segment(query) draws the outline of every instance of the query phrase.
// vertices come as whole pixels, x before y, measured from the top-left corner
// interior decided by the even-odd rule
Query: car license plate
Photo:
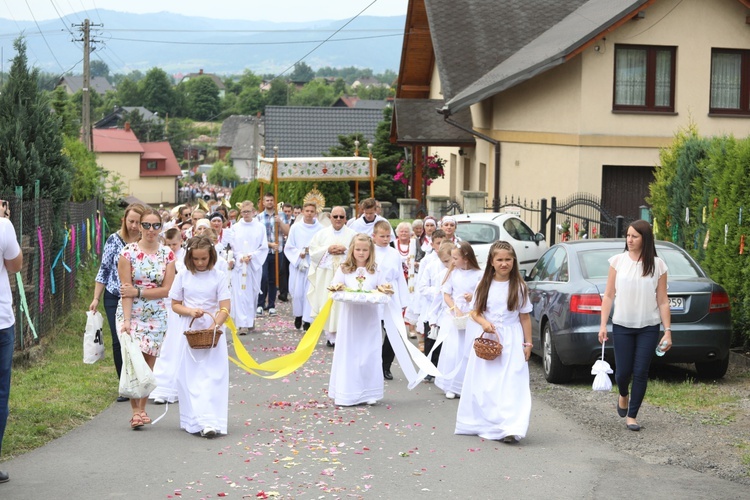
[[[673,311],[684,311],[684,297],[669,297],[670,310]]]

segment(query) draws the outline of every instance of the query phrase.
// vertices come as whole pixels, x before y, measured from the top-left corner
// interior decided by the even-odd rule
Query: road
[[[649,464],[594,438],[588,430],[534,397],[529,437],[515,446],[453,433],[458,400],[447,400],[433,384],[424,384],[409,392],[400,370],[394,365],[394,380],[386,383],[385,400],[373,407],[336,408],[325,395],[332,352],[322,340],[307,365],[283,380],[265,380],[230,365],[229,435],[208,440],[179,431],[178,406],[172,405],[162,421],[136,432],[129,429],[130,405],[117,402],[95,418],[50,444],[2,464],[12,480],[0,486],[2,500],[30,499],[301,498],[508,498],[605,499],[634,498],[745,498],[747,487],[676,466]],[[285,317],[263,318],[256,334],[242,337],[244,346],[261,362],[287,351],[301,337]],[[611,411],[612,432],[622,433],[623,440],[631,437],[619,418]],[[149,415],[158,416],[165,407],[149,405]],[[532,361],[532,370],[540,370],[539,363]],[[612,406],[609,397],[601,405]]]

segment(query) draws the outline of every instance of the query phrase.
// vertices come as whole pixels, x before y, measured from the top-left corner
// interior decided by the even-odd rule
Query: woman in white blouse
[[[626,417],[626,427],[632,431],[639,431],[641,427],[637,423],[636,418],[647,388],[649,367],[657,345],[661,344],[661,350],[668,351],[672,346],[670,309],[667,293],[667,267],[663,260],[656,256],[653,232],[649,223],[638,219],[628,226],[625,251],[609,259],[610,266],[606,288],[602,301],[600,331],[598,337],[602,343],[608,340],[607,323],[614,302],[615,307],[612,322],[616,369],[615,377],[619,391],[617,410],[620,417]],[[660,340],[660,324],[665,326]],[[629,391],[632,376],[632,386]]]

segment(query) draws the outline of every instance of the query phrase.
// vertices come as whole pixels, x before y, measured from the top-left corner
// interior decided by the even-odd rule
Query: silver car
[[[598,342],[602,297],[605,290],[611,256],[624,251],[625,243],[622,239],[593,239],[560,243],[550,248],[539,260],[527,277],[533,309],[532,324],[533,352],[543,357],[543,371],[548,382],[560,383],[570,380],[575,365],[592,365],[601,354],[601,346]],[[698,264],[681,248],[668,242],[656,241],[657,254],[666,262],[668,269],[668,293],[671,309],[673,346],[659,362],[694,363],[699,376],[706,378],[721,378],[727,372],[731,337],[731,322],[729,297],[724,289],[708,277]],[[605,355],[610,361],[614,360],[610,336]],[[608,327],[611,332],[611,316]]]

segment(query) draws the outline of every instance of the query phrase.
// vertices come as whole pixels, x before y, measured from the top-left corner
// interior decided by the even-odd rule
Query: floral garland
[[[424,180],[427,186],[431,185],[434,180],[440,178],[444,178],[445,172],[445,160],[437,154],[430,156],[426,157],[422,172]],[[396,173],[393,177],[393,181],[398,181],[405,185],[409,184],[414,167],[413,163],[407,161],[403,158],[396,166]]]

